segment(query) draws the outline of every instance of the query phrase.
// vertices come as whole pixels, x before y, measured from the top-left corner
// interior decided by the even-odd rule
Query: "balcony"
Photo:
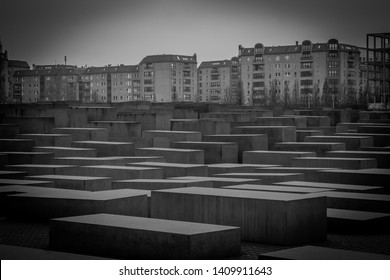
[[[306,61],[312,61],[313,60],[313,56],[311,55],[305,55],[301,57],[301,60]]]

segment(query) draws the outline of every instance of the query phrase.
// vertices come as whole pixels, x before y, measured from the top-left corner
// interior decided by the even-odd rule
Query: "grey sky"
[[[59,1],[55,0],[0,0],[0,34],[4,47],[8,50],[10,59],[26,60],[30,64],[44,64],[63,63],[64,54],[68,59],[68,64],[99,66],[109,64],[138,64],[145,55],[168,53],[188,55],[198,53],[198,61],[225,59],[237,55],[237,49],[239,44],[249,47],[258,42],[268,45],[285,45],[308,39],[314,42],[325,42],[331,38],[337,38],[341,42],[365,47],[366,33],[383,32],[390,32],[390,21],[389,17],[390,1],[376,0],[367,1],[337,0],[318,1],[302,0],[287,1],[277,0],[148,0],[76,0]]]

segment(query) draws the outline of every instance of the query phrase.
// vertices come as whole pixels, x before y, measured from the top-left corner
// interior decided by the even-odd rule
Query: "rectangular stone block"
[[[54,153],[46,152],[4,152],[7,156],[7,161],[9,165],[22,164],[41,164],[50,163],[54,155]]]
[[[105,177],[92,177],[82,176],[60,175],[38,175],[36,176],[27,176],[26,178],[34,180],[44,180],[53,182],[53,187],[61,189],[69,189],[89,191],[98,191],[111,190],[111,178]]]
[[[203,141],[208,142],[233,142],[237,144],[238,148],[238,163],[242,163],[242,154],[244,151],[263,150],[268,150],[268,135],[264,134],[220,134],[216,135],[203,135]]]
[[[98,157],[119,156],[133,156],[134,154],[134,143],[130,142],[96,141],[76,141],[72,142],[72,147],[83,148],[87,148],[96,150],[97,154]]]
[[[292,244],[313,242],[326,239],[326,202],[324,197],[308,197],[304,195],[269,192],[234,190],[206,188],[191,187],[176,189],[152,191],[152,202],[151,217],[156,218],[178,220],[236,226],[241,227],[241,234],[242,240],[254,242],[281,244]]]
[[[44,146],[40,146],[42,147],[34,147],[33,150],[35,152],[42,152],[53,153],[55,158],[56,157],[96,157],[97,153],[95,149],[85,148],[65,147]]]
[[[296,141],[299,142],[304,142],[306,136],[320,136],[324,135],[324,132],[321,130],[298,130],[297,128],[296,133],[296,137],[297,137]]]
[[[0,170],[0,179],[20,179],[24,177],[29,174],[25,171],[16,171],[4,170]]]
[[[141,127],[143,131],[148,130],[157,130],[155,129],[170,130],[170,121],[173,117],[173,111],[159,111],[143,110],[137,109],[139,110],[131,110],[131,112],[125,111],[127,112],[119,112],[116,117],[117,120],[128,121],[133,121],[141,123]]]
[[[329,191],[333,191],[332,189],[328,188],[320,188],[298,187],[289,186],[267,185],[263,185],[247,184],[243,184],[241,185],[237,185],[222,187],[225,189],[233,189],[240,190],[255,191],[272,192],[291,193],[300,194],[319,193]]]
[[[361,126],[357,128],[357,132],[360,133],[364,133],[381,134],[390,134],[390,125],[386,126],[385,125],[381,126],[375,125],[376,126],[371,126],[367,125],[365,126]]]
[[[54,128],[53,131],[55,133],[66,134],[70,134],[72,138],[72,141],[107,141],[108,139],[108,130],[105,128],[97,128],[77,127],[64,127],[60,128]]]
[[[126,141],[124,142],[131,141],[135,138],[141,138],[141,122],[123,121],[92,121],[90,123],[91,127],[98,127],[107,129],[109,134],[109,139],[107,140],[114,141]]]
[[[11,139],[15,138],[17,134],[21,133],[17,124],[13,124],[1,123],[0,126],[0,134],[2,138]]]
[[[262,180],[256,179],[236,178],[211,177],[190,176],[185,176],[181,177],[172,177],[167,179],[180,180],[195,180],[201,182],[211,182],[212,184],[211,188],[220,188],[226,186],[240,184],[260,184]]]
[[[296,142],[296,128],[293,126],[238,126],[233,129],[234,134],[268,134],[268,149],[272,149],[275,143],[282,142]]]
[[[117,157],[57,157],[52,159],[52,164],[67,165],[87,166],[92,165],[113,165],[124,166],[126,162],[125,158]]]
[[[29,116],[21,117],[23,116],[19,116],[17,117],[7,117],[3,118],[2,122],[4,123],[17,124],[19,128],[19,133],[25,134],[28,133],[37,133],[41,134],[52,133],[53,129],[55,126],[55,118],[53,117],[39,117]]]
[[[376,147],[382,147],[389,146],[390,144],[390,134],[382,134],[362,133],[338,133],[335,135],[340,136],[347,136],[347,137],[351,136],[370,137],[373,139],[373,146]],[[368,146],[364,146],[366,147],[363,147],[359,150],[364,150],[369,149],[374,147]]]
[[[253,173],[232,173],[214,174],[213,176],[229,178],[238,178],[255,179],[260,180],[262,184],[271,184],[275,182],[285,181],[300,180],[304,180],[304,175],[301,173],[263,173],[255,172]]]
[[[83,166],[66,174],[68,175],[83,176],[100,177],[110,177],[114,180],[118,180],[139,179],[139,178],[146,179],[159,179],[163,178],[163,170],[160,168],[143,167],[127,166],[116,166],[100,165],[95,166]]]
[[[281,151],[290,151],[311,152],[315,152],[317,156],[324,156],[327,151],[337,151],[341,150],[344,151],[346,146],[345,147],[345,143],[320,142],[284,142],[280,143],[276,143],[274,147],[274,150]]]
[[[330,157],[337,158],[335,157],[348,158],[375,158],[377,162],[377,167],[380,168],[390,168],[390,152],[370,151],[328,151],[330,152],[326,152],[325,156]]]
[[[71,165],[64,165],[42,164],[20,164],[18,165],[7,165],[5,168],[8,170],[15,171],[19,171],[26,172],[30,175],[43,175],[50,174],[55,175],[53,174],[61,175],[66,173],[67,172],[71,172],[77,169],[77,166]]]
[[[161,156],[165,158],[167,162],[174,163],[197,164],[204,164],[204,151],[202,150],[180,149],[168,148],[140,148],[135,150],[135,156]]]
[[[28,179],[29,180],[23,179],[13,179],[9,178],[11,179],[0,179],[0,186],[9,185],[30,185],[42,187],[54,187],[54,183],[51,181],[36,180],[32,180]]]
[[[206,164],[223,163],[237,163],[238,159],[238,147],[236,143],[232,142],[198,142],[184,141],[182,142],[174,142],[170,145],[174,148],[180,149],[184,149],[203,150],[204,152],[204,161]]]
[[[363,136],[308,136],[305,138],[305,142],[338,142],[345,143],[346,150],[359,150],[363,147],[368,147],[373,146],[373,140],[371,137]]]
[[[264,260],[386,260],[390,259],[388,255],[377,254],[362,252],[330,248],[313,246],[303,246],[294,248],[281,250],[268,253],[264,253],[259,255],[259,259]]]
[[[359,169],[376,168],[377,166],[376,159],[370,158],[345,158],[315,157],[302,157],[298,158],[292,159],[291,166],[296,167],[309,167],[330,168],[353,169]]]
[[[121,180],[112,182],[112,189],[132,189],[155,190],[175,188],[178,188],[194,186],[203,187],[213,187],[213,182],[211,181],[191,179],[133,179],[131,180]]]
[[[201,133],[197,131],[179,131],[159,130],[144,130],[142,133],[142,143],[144,147],[153,147],[154,140],[153,142],[154,137],[155,138],[164,139],[169,143],[168,149],[170,147],[170,143],[180,141],[201,141]]]
[[[38,220],[45,220],[54,218],[101,213],[148,217],[148,203],[146,191],[140,190],[115,190],[94,192],[71,190],[54,189],[57,191],[50,190],[48,187],[46,192],[32,192],[7,196],[7,209],[6,216],[10,218],[18,218]]]
[[[230,122],[222,119],[171,119],[171,131],[199,131],[202,135],[223,134],[230,134]]]
[[[205,165],[193,164],[184,164],[170,163],[148,162],[138,162],[136,163],[132,163],[128,164],[129,166],[148,167],[159,168],[163,169],[164,178],[169,177],[193,176],[207,176],[207,166]]]
[[[302,127],[306,127],[307,125],[307,121],[306,117],[300,116],[281,116],[279,117],[257,117],[254,122],[256,125],[265,126],[295,126],[297,129]]]
[[[124,259],[208,259],[232,257],[240,254],[240,229],[236,227],[224,226],[209,224],[167,220],[104,214],[96,214],[84,216],[70,217],[52,220],[50,226],[50,245],[51,249],[69,251],[86,254],[100,255]],[[112,240],[121,240],[121,242],[112,242]]]
[[[243,164],[220,163],[221,164],[211,164],[207,166],[208,174],[208,176],[211,176],[215,174],[227,173],[236,172],[242,172],[246,173],[250,172],[254,172],[254,170],[253,166],[251,166]]]
[[[34,146],[35,146],[35,141],[32,139],[0,139],[0,152],[9,152],[13,151],[22,152],[30,152],[32,151]]]
[[[243,164],[273,164],[285,166],[291,166],[291,163],[294,158],[302,157],[315,156],[315,152],[298,152],[278,151],[248,151],[243,153]]]
[[[307,187],[312,188],[329,188],[333,189],[337,191],[348,192],[352,192],[373,193],[384,193],[384,189],[381,187],[374,186],[354,185],[347,184],[327,183],[316,182],[304,181],[290,181],[286,182],[282,182],[274,183],[278,185],[289,186]]]
[[[282,167],[278,166],[280,167],[267,167],[257,168],[254,172],[261,173],[300,173],[304,175],[304,180],[307,181],[311,181],[312,178],[316,176],[317,176],[317,171],[329,169],[328,168],[316,167]]]
[[[70,135],[66,134],[19,134],[15,136],[18,139],[31,139],[35,140],[35,146],[55,146],[70,147],[71,145],[72,139]]]

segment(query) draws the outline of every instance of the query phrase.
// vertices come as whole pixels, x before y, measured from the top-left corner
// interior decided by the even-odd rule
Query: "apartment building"
[[[359,56],[360,52],[357,47],[345,44],[341,44],[334,38],[325,43],[316,43],[306,40],[299,44],[284,46],[276,46],[266,47],[260,43],[256,44],[253,48],[245,48],[240,45],[238,54],[239,60],[243,102],[244,105],[284,104],[298,104],[310,106],[319,102],[327,104],[334,100],[338,102],[355,99],[359,94]]]
[[[193,102],[196,100],[197,90],[197,57],[195,53],[193,56],[173,55],[164,55],[153,55],[145,57],[139,64],[140,88],[143,95],[142,99],[147,101],[156,102]]]
[[[198,101],[201,102],[220,103],[237,104],[239,97],[240,99],[239,88],[238,58],[235,57],[230,60],[210,61],[205,61],[201,63],[198,69]]]

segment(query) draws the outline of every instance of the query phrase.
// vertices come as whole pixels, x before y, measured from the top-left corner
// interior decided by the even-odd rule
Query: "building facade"
[[[139,64],[140,85],[140,89],[142,93],[142,100],[154,102],[192,102],[196,101],[197,89],[197,57],[195,53],[193,56],[173,55],[167,55],[154,55],[145,57]]]
[[[197,101],[202,102],[218,103],[237,104],[240,97],[239,90],[239,85],[238,58],[236,56],[230,60],[216,61],[206,61],[201,63],[198,69],[198,96]]]
[[[313,43],[308,40],[296,45],[266,47],[260,43],[256,44],[253,48],[245,48],[240,45],[238,55],[240,63],[240,75],[243,103],[245,105],[261,105],[274,104],[311,106],[321,103],[325,105],[330,105],[334,102],[341,103],[355,102],[359,92],[359,62],[359,49],[354,46],[339,43],[336,39],[332,39],[325,43]]]

